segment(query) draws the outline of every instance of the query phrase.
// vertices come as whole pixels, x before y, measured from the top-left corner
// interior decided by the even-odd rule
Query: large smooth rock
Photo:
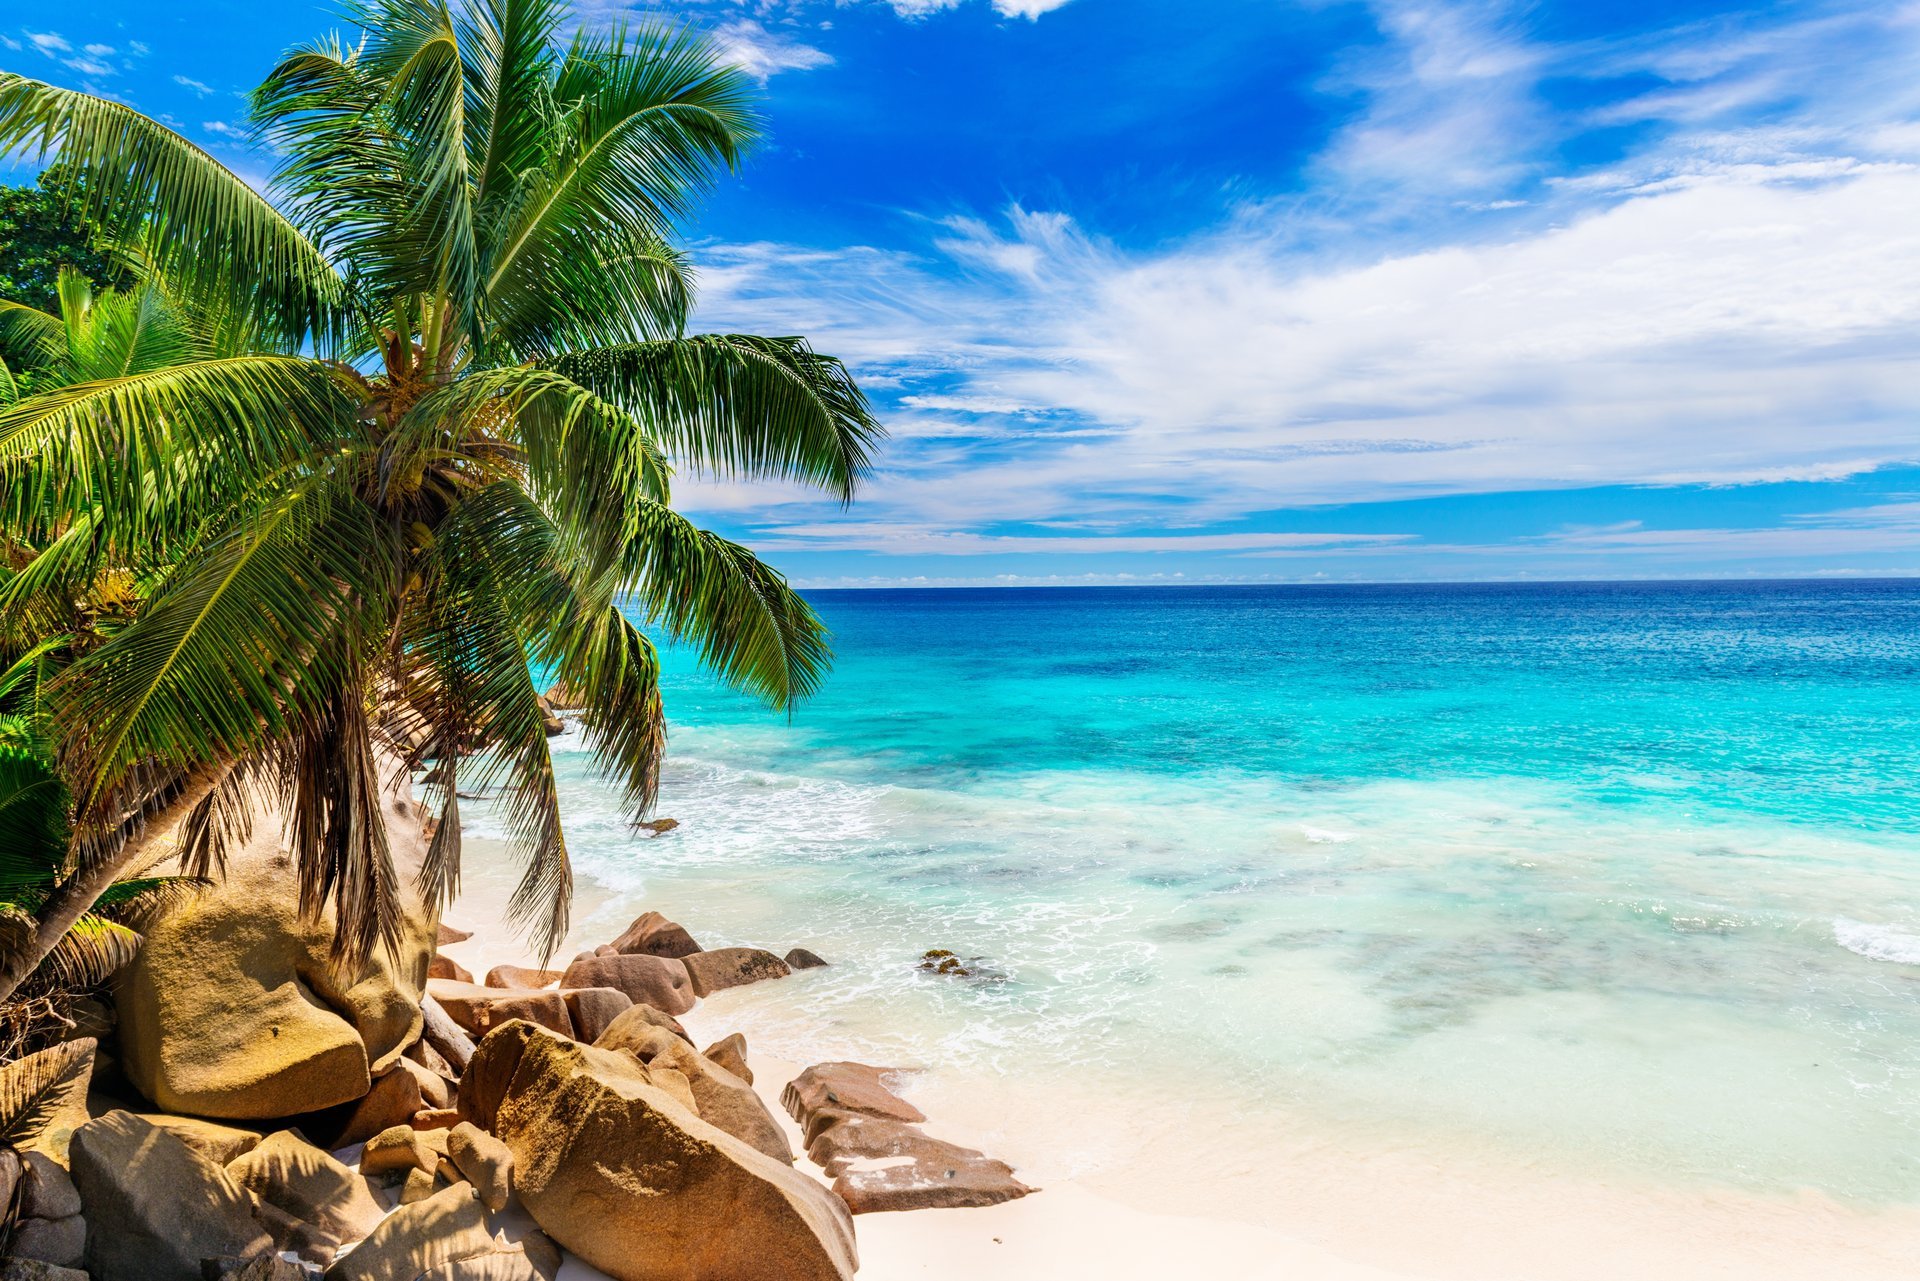
[[[421,807],[384,792],[392,854],[406,910],[398,956],[380,949],[359,969],[343,973],[330,958],[332,912],[310,921],[300,918],[295,870],[285,849],[282,817],[269,806],[255,812],[250,840],[229,855],[225,879],[170,909],[146,930],[144,944],[116,988],[123,1064],[130,1082],[165,1111],[217,1118],[265,1119],[310,1112],[360,1098],[421,1031],[421,998],[438,928],[430,912],[414,897],[415,874],[425,853]]]
[[[507,988],[454,982],[435,979],[428,984],[428,991],[456,1025],[476,1038],[482,1037],[492,1028],[516,1019],[532,1021],[564,1035],[572,1035],[573,1030],[566,1002],[558,990]]]
[[[402,1205],[381,1221],[375,1230],[325,1272],[326,1281],[410,1281],[446,1263],[494,1252],[497,1246],[488,1231],[484,1209],[472,1186],[462,1182],[415,1203]]]
[[[264,1136],[258,1131],[237,1127],[231,1127],[194,1118],[158,1113],[142,1113],[142,1119],[171,1133],[214,1163],[222,1167],[259,1144]]]
[[[492,968],[485,977],[482,985],[494,988],[539,989],[551,986],[561,978],[563,972],[558,970],[539,969],[507,965]]]
[[[595,1044],[600,1048],[621,1050],[632,1054],[651,1069],[669,1068],[686,1077],[700,1118],[785,1164],[794,1159],[782,1128],[750,1085],[694,1049],[667,1030],[637,1020],[617,1021]]]
[[[696,953],[683,959],[696,996],[704,998],[714,992],[773,978],[787,977],[792,972],[787,963],[771,952],[756,948],[736,947]]]
[[[575,1038],[590,1043],[598,1039],[617,1018],[635,1004],[624,992],[609,988],[584,988],[580,989],[563,989],[561,993],[569,1012]]]
[[[513,1150],[516,1193],[534,1218],[558,1243],[620,1281],[849,1281],[857,1265],[850,1217],[844,1205],[813,1180],[694,1115],[654,1083],[649,1067],[630,1054],[580,1045],[526,1022],[496,1028],[480,1045],[461,1083],[462,1108]]]
[[[287,1129],[267,1136],[254,1149],[229,1163],[225,1171],[240,1187],[297,1219],[311,1223],[344,1240],[359,1240],[373,1230],[385,1213],[371,1193],[365,1179],[324,1151]]]
[[[200,1281],[202,1259],[227,1256],[248,1257],[271,1250],[272,1241],[254,1218],[248,1195],[221,1169],[170,1132],[128,1112],[114,1110],[75,1130],[71,1146],[72,1172],[90,1219],[86,1253],[87,1270],[95,1276],[123,1281]]]
[[[79,1267],[84,1259],[87,1237],[87,1226],[83,1215],[77,1213],[60,1218],[24,1218],[17,1223],[11,1249],[17,1256],[63,1267]]]
[[[296,1217],[274,1205],[260,1200],[256,1196],[253,1206],[255,1218],[271,1237],[274,1251],[294,1254],[303,1261],[323,1268],[332,1262],[342,1243],[340,1236],[317,1225]]]
[[[16,1256],[0,1262],[0,1281],[90,1281],[88,1274],[81,1270]]]
[[[735,1032],[710,1045],[702,1052],[706,1058],[717,1064],[747,1084],[753,1084],[754,1078],[747,1060],[747,1045],[743,1034]]]
[[[396,1125],[408,1122],[421,1111],[447,1108],[451,1102],[451,1082],[409,1058],[402,1057],[386,1072],[375,1079],[366,1095],[355,1105],[341,1127],[329,1140],[336,1148],[362,1141]]]
[[[700,946],[684,927],[657,912],[647,911],[634,920],[610,945],[615,952],[622,954],[640,954],[680,959],[701,951]]]
[[[431,1174],[437,1170],[439,1162],[448,1156],[447,1140],[449,1133],[447,1129],[418,1130],[409,1125],[396,1125],[372,1137],[364,1144],[360,1168],[366,1174],[383,1174],[403,1170],[418,1170]]]
[[[68,1171],[44,1152],[30,1150],[19,1154],[23,1164],[21,1182],[21,1215],[34,1218],[57,1219],[79,1214],[83,1207],[80,1195]]]
[[[669,1015],[676,1016],[693,1009],[697,996],[685,964],[681,960],[645,955],[609,954],[574,960],[564,973],[560,985],[561,989],[608,987],[624,992],[635,1004],[649,1005]]]
[[[471,1123],[462,1121],[448,1132],[447,1145],[448,1158],[457,1171],[475,1186],[487,1208],[496,1212],[504,1208],[510,1196],[513,1160],[511,1152],[501,1141]]]
[[[830,963],[806,948],[796,947],[789,950],[784,959],[789,968],[794,971],[827,967]]]
[[[925,1114],[889,1089],[885,1079],[895,1071],[845,1060],[810,1066],[788,1083],[782,1092],[782,1104],[802,1128],[810,1145],[818,1129],[817,1117],[824,1113],[852,1113],[910,1123],[926,1121]]]
[[[807,1155],[834,1179],[834,1190],[855,1214],[930,1208],[978,1208],[1026,1196],[1033,1190],[1019,1181],[1009,1166],[977,1151],[928,1136],[917,1127],[898,1120],[843,1112],[817,1112]]]
[[[429,960],[428,979],[442,979],[465,983],[474,982],[473,974],[450,957],[436,954]]]

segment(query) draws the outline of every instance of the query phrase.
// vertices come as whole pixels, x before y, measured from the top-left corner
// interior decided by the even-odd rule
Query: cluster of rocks
[[[704,950],[684,927],[651,910],[638,918],[612,942],[575,956],[564,970],[539,970],[510,966],[495,967],[477,984],[469,971],[437,954],[430,964],[426,993],[458,1026],[477,1037],[512,1019],[524,1019],[567,1037],[593,1042],[628,1008],[641,1004],[669,1017],[685,1013],[700,999],[715,992],[827,964],[813,953],[796,947],[783,958],[765,950],[743,946]]]
[[[854,1213],[945,1207],[982,1207],[1022,1197],[1034,1191],[1016,1179],[1010,1166],[977,1151],[926,1135],[919,1127],[926,1115],[887,1087],[895,1071],[852,1062],[831,1062],[806,1069],[785,1086],[781,1102],[801,1127],[809,1158],[834,1179],[833,1188]]]
[[[984,1205],[1026,1193],[1005,1165],[920,1132],[921,1114],[881,1084],[881,1070],[835,1063],[808,1070],[785,1099],[832,1187],[796,1168],[786,1129],[755,1091],[744,1038],[737,1033],[699,1050],[677,1018],[708,994],[826,964],[805,949],[702,948],[685,928],[653,911],[559,970],[496,966],[479,981],[439,948],[468,939],[418,902],[408,905],[400,945],[345,973],[334,959],[330,923],[301,915],[277,824],[256,822],[254,838],[230,856],[225,879],[151,923],[140,955],[121,976],[97,1055],[92,1040],[47,1050],[75,1068],[43,1103],[39,1142],[0,1151],[0,1225],[1,1281],[191,1281],[219,1277],[269,1281],[553,1281],[565,1250],[621,1281],[848,1281],[857,1265],[851,1213],[939,1205]],[[396,800],[388,823],[396,868],[409,886],[430,838],[421,807]]]

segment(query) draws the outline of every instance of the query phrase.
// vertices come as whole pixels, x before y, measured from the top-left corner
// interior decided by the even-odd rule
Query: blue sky
[[[1920,557],[1920,4],[1398,0],[704,0],[670,11],[704,24],[765,82],[770,142],[686,231],[702,267],[702,327],[805,334],[854,365],[894,434],[874,483],[851,510],[774,487],[682,482],[681,505],[762,550],[804,584],[1377,580],[1917,573]],[[80,1],[0,21],[0,65],[121,97],[171,122],[255,180],[271,165],[243,145],[243,94],[280,50],[337,24],[325,6]],[[594,0],[581,21],[656,12]]]

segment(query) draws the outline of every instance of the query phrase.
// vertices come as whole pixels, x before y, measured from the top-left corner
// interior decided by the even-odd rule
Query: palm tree
[[[334,911],[342,960],[399,939],[399,897],[381,814],[382,754],[445,765],[426,798],[440,813],[420,887],[436,906],[456,892],[459,866],[458,770],[500,782],[526,870],[511,909],[550,950],[565,933],[571,879],[535,680],[544,671],[578,693],[591,750],[637,813],[653,803],[664,736],[656,654],[644,628],[696,644],[717,672],[783,708],[815,690],[829,658],[823,628],[801,598],[746,549],[693,526],[670,507],[671,460],[702,474],[800,480],[850,500],[881,432],[844,367],[795,338],[687,334],[691,271],[668,239],[721,169],[735,167],[757,134],[749,81],[697,34],[650,27],[556,38],[567,13],[556,0],[365,0],[356,44],[331,39],[289,54],[254,95],[258,127],[283,160],[267,198],[170,130],[118,103],[0,72],[0,154],[35,147],[70,164],[85,217],[130,245],[145,277],[197,321],[197,349],[163,366],[38,390],[0,412],[0,465],[9,468],[12,536],[35,551],[0,603],[9,621],[31,617],[54,589],[119,565],[145,584],[138,613],[47,683],[75,829],[66,874],[41,911],[33,944],[0,956],[3,997],[125,864],[142,831],[188,809],[188,866],[209,869],[258,788],[286,804],[304,908]]]

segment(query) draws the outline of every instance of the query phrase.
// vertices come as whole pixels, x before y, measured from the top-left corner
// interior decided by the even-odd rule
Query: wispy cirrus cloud
[[[862,507],[882,525],[934,525],[945,547],[1018,552],[1000,526],[1089,519],[1138,539],[1282,509],[1496,491],[1608,485],[1729,485],[1844,477],[1919,459],[1920,239],[1904,212],[1920,201],[1920,92],[1875,93],[1920,54],[1914,5],[1677,28],[1612,44],[1534,40],[1518,5],[1381,1],[1371,6],[1383,43],[1339,62],[1324,84],[1355,103],[1289,197],[1249,200],[1228,223],[1169,245],[1124,250],[1062,208],[931,218],[918,249],[715,246],[707,252],[706,312],[718,322],[808,333],[868,375],[898,437]],[[830,538],[825,523],[794,519],[796,495],[729,487],[692,494],[789,541]],[[1805,522],[1717,535],[1726,548],[1825,540],[1833,549],[1905,546],[1879,516],[1844,530]],[[1635,555],[1710,539],[1648,530],[1551,544],[1562,556]],[[1596,166],[1570,166],[1553,155],[1575,133],[1633,122],[1638,144]],[[1567,75],[1620,86],[1608,107],[1547,111],[1541,85]],[[1308,548],[1330,556],[1422,555],[1411,543],[1394,540]],[[1221,555],[1291,555],[1281,546]]]
[[[758,20],[738,19],[721,24],[713,30],[713,37],[727,58],[764,83],[769,77],[784,71],[805,71],[831,65],[834,60],[830,54],[784,33],[770,30]]]

